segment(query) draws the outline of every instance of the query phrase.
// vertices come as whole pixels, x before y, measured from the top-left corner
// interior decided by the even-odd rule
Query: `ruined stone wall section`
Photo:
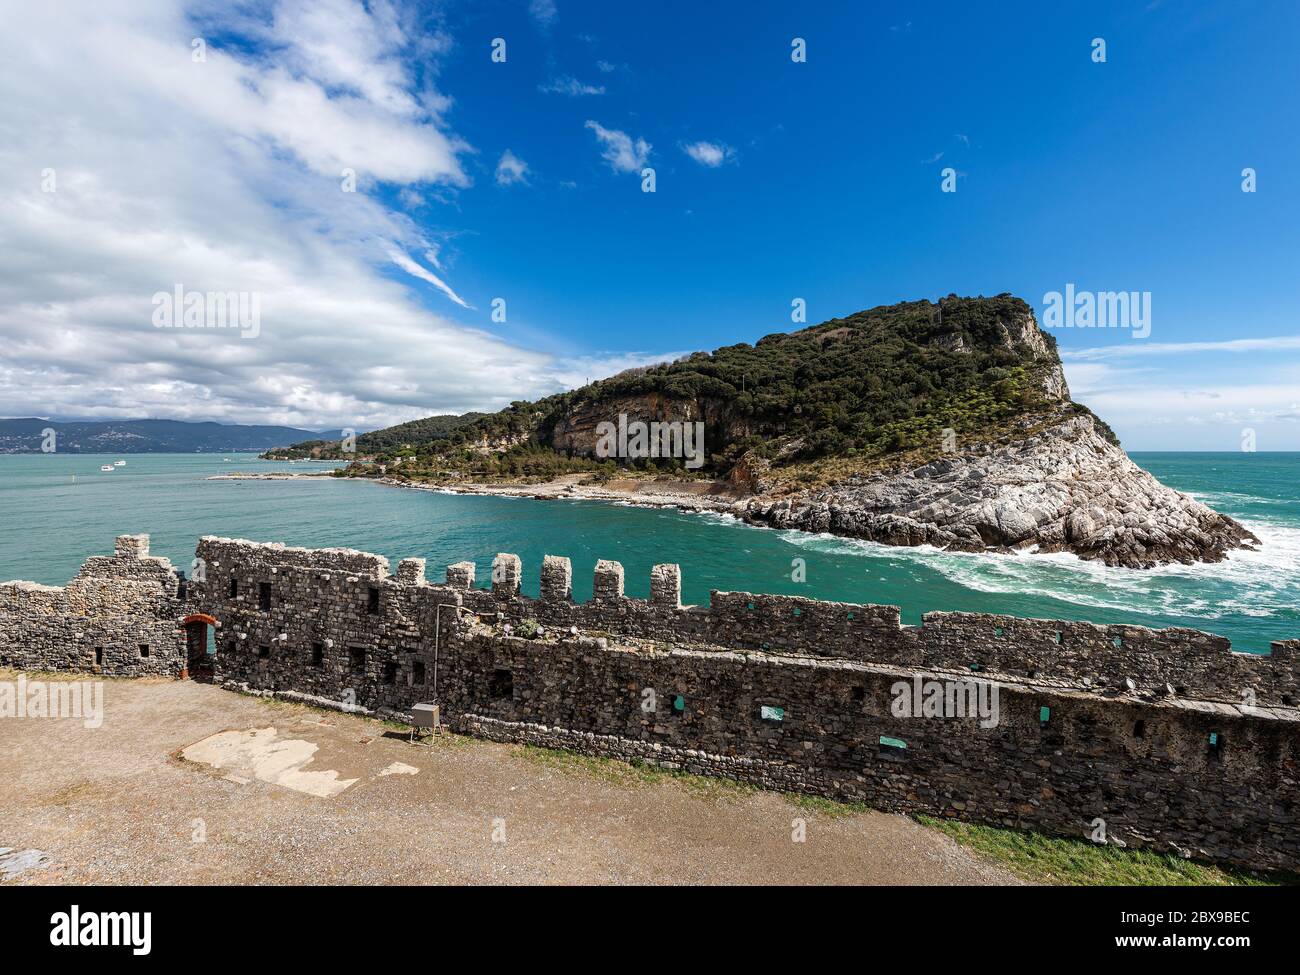
[[[212,536],[202,536],[195,554],[207,568],[224,559],[228,569],[234,566],[232,558],[241,557],[259,566],[308,568],[324,572],[340,572],[372,579],[383,579],[389,575],[389,560],[385,557],[347,548],[313,549],[289,546],[279,543],[263,543]]]
[[[433,678],[432,661],[427,674],[420,673],[436,626],[449,627],[461,600],[457,591],[425,585],[423,560],[403,559],[396,576],[389,575],[388,559],[348,549],[310,550],[210,537],[201,538],[196,554],[204,568],[204,578],[190,583],[192,608],[221,620],[214,668],[220,681],[267,690],[284,690],[372,710],[399,678],[422,689]],[[450,604],[444,621],[438,603]]]
[[[90,557],[67,586],[53,587],[18,581],[0,584],[0,665],[27,670],[71,671],[114,676],[179,675],[185,667],[185,635],[180,623],[183,614],[182,579],[167,559],[149,556],[148,536],[123,536],[118,539],[114,557]]]

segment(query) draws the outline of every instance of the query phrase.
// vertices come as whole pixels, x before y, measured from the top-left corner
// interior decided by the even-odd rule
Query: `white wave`
[[[911,562],[939,573],[948,581],[969,590],[996,595],[1033,596],[1087,608],[1212,620],[1235,615],[1266,618],[1290,612],[1300,603],[1300,528],[1263,521],[1242,522],[1262,540],[1258,551],[1235,550],[1221,563],[1170,564],[1151,570],[1134,570],[1082,559],[1070,552],[969,553],[945,551],[931,546],[901,547],[831,535],[782,530],[780,534],[790,544],[829,555],[843,555]]]

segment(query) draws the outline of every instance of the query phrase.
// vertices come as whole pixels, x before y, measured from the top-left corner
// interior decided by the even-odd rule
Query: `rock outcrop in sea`
[[[969,552],[1033,549],[1039,552],[1071,551],[1084,559],[1135,568],[1149,568],[1162,563],[1218,562],[1232,549],[1257,544],[1259,540],[1235,520],[1158,481],[1100,433],[1092,416],[1074,415],[1010,442],[980,444],[911,469],[897,469],[852,479],[823,490],[776,500],[759,496],[738,503],[735,511],[747,520],[775,527],[829,533],[896,545],[924,545]]]

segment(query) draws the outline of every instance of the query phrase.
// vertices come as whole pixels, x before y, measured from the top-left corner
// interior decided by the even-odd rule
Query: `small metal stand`
[[[412,706],[410,732],[408,743],[428,746],[432,743],[423,740],[416,742],[416,730],[421,729],[421,739],[431,736],[436,737],[440,736],[440,704],[432,703],[418,703]]]

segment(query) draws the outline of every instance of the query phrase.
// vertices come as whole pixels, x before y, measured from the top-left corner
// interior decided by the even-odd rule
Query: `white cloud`
[[[592,120],[586,120],[585,127],[592,130],[603,146],[602,157],[616,172],[636,172],[644,168],[653,146],[642,138],[633,139],[624,131],[607,129]]]
[[[137,0],[127,7],[88,0],[24,6],[23,29],[0,32],[4,94],[0,105],[0,242],[0,415],[158,417],[367,428],[438,413],[487,408],[560,390],[573,365],[512,343],[498,332],[461,325],[424,305],[441,301],[404,275],[413,275],[464,305],[437,262],[439,241],[368,191],[379,184],[407,191],[405,201],[436,201],[470,184],[461,160],[471,149],[447,126],[448,99],[434,87],[446,39],[382,0],[280,1],[238,20],[245,7],[200,0]],[[154,328],[151,297],[178,284],[197,291],[248,291],[261,296],[259,337],[244,340],[234,330]],[[191,38],[208,37],[205,62],[191,60]],[[357,171],[357,193],[342,192],[343,168]],[[55,170],[56,192],[42,191],[44,169]],[[251,48],[218,40],[251,36]]]
[[[1234,449],[1242,427],[1258,428],[1261,449],[1293,450],[1300,446],[1300,432],[1295,421],[1300,420],[1300,363],[1282,363],[1263,376],[1248,366],[1241,376],[1225,376],[1221,367],[1211,367],[1205,374],[1178,370],[1171,375],[1158,366],[1117,366],[1111,363],[1065,359],[1065,373],[1074,399],[1083,403],[1113,426],[1129,449]]]
[[[698,141],[692,143],[684,144],[680,147],[688,156],[698,163],[710,168],[720,167],[723,163],[734,159],[735,155],[734,149],[724,143],[718,142]]]
[[[1092,361],[1139,357],[1164,357],[1209,352],[1248,352],[1296,350],[1300,349],[1300,336],[1277,336],[1262,338],[1172,343],[1153,343],[1142,340],[1135,340],[1125,343],[1078,350],[1062,351],[1060,356],[1067,361]]]
[[[557,78],[544,85],[539,85],[539,91],[546,93],[564,94],[570,97],[578,97],[605,94],[606,90],[604,86],[595,86],[581,82],[571,77]]]
[[[343,88],[395,114],[409,117],[418,114],[423,106],[411,92],[411,79],[399,52],[409,39],[396,8],[386,0],[371,3],[371,12],[351,0],[284,0],[274,8],[271,28],[262,34],[270,43],[286,44],[281,53],[281,63],[295,74],[307,74],[333,89]]]
[[[531,0],[529,7],[529,13],[541,28],[545,29],[550,27],[558,17],[558,11],[554,0]]]
[[[512,150],[506,149],[501,156],[495,171],[495,180],[498,185],[505,186],[526,182],[529,170],[527,163],[513,154]]]
[[[611,73],[615,71],[617,67],[615,64],[604,60],[600,60],[596,62],[597,69],[603,73]]]
[[[391,248],[388,253],[391,260],[398,266],[410,274],[429,283],[441,291],[454,302],[464,308],[470,308],[468,304],[440,278],[396,248]]]

